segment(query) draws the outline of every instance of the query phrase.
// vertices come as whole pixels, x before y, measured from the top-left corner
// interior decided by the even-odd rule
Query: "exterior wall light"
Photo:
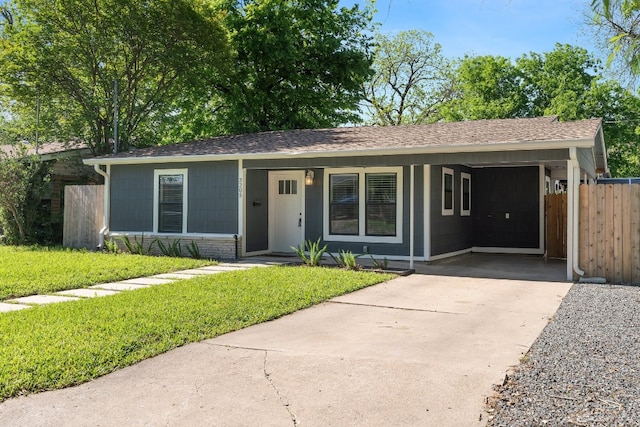
[[[314,171],[312,170],[307,170],[306,173],[305,180],[305,184],[308,185],[313,185],[314,177]]]

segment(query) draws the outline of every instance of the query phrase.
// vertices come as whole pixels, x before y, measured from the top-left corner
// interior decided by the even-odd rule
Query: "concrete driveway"
[[[12,399],[0,404],[0,426],[140,426],[144,425],[233,426],[421,425],[454,426],[484,425],[486,418],[483,409],[485,397],[492,393],[492,384],[500,382],[509,368],[516,365],[551,318],[571,284],[567,283],[415,274],[362,290],[277,320],[183,347],[77,387]]]

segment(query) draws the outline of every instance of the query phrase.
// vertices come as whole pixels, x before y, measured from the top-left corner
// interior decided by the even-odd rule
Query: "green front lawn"
[[[336,296],[387,280],[394,276],[360,271],[349,271],[330,268],[288,267],[270,267],[223,273],[97,298],[30,308],[25,310],[0,314],[0,401],[20,394],[61,388],[84,382],[185,344],[209,338],[279,317]]]
[[[156,257],[125,254],[113,254],[60,249],[0,246],[0,300],[40,293],[47,293],[69,289],[87,287],[94,284],[110,282],[162,273],[212,264],[212,262],[185,258]]]

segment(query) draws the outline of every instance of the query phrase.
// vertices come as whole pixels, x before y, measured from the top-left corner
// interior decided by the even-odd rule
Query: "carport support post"
[[[415,194],[414,183],[415,165],[411,164],[410,167],[410,208],[409,206],[410,214],[410,257],[409,268],[412,269],[414,268],[414,215],[414,204]]]
[[[575,223],[577,216],[578,203],[575,201],[577,200],[576,193],[579,189],[577,188],[576,181],[579,183],[579,169],[573,160],[568,160],[567,165],[567,281],[573,281],[574,277],[574,259],[577,255],[576,251],[578,250],[576,245],[577,239],[574,239],[576,230]]]

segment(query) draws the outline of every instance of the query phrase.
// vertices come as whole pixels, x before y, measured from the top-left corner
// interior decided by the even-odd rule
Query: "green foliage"
[[[148,248],[145,248],[144,242],[145,238],[144,234],[141,235],[140,241],[138,241],[138,237],[134,235],[134,239],[133,243],[127,234],[121,236],[120,239],[129,253],[135,255],[147,255],[151,253],[153,245],[157,243],[157,240],[152,241]]]
[[[327,249],[328,245],[320,246],[321,238],[318,238],[318,240],[314,242],[310,240],[307,240],[298,247],[292,247],[296,254],[303,262],[305,264],[309,266],[319,266],[321,262],[323,256]]]
[[[173,258],[133,255],[125,253],[114,256],[108,253],[37,247],[12,247],[0,246],[0,300],[9,298],[90,286],[94,284],[104,283],[197,267],[211,264],[211,262],[186,258]]]
[[[616,59],[620,59],[624,65],[633,74],[637,76],[640,72],[640,3],[636,0],[592,0],[591,5],[594,15],[594,23],[598,32],[606,38],[611,53],[608,59],[608,65],[612,64]]]
[[[225,14],[224,22],[228,30],[233,53],[232,71],[227,79],[216,84],[221,107],[218,116],[226,132],[235,133],[287,129],[333,127],[339,124],[359,121],[358,109],[363,83],[370,77],[370,57],[371,37],[366,34],[372,18],[372,8],[361,9],[357,4],[350,8],[339,8],[339,0],[223,0],[220,5]]]
[[[164,256],[173,257],[182,257],[182,250],[180,240],[176,239],[166,244],[160,239],[155,239],[154,241],[158,246],[161,252]]]
[[[12,132],[33,140],[33,120],[36,103],[41,102],[41,135],[43,139],[64,141],[76,138],[86,142],[96,154],[109,152],[113,128],[113,81],[118,83],[119,148],[126,150],[130,145],[143,146],[161,141],[167,119],[184,124],[191,115],[190,106],[205,104],[211,95],[211,87],[229,61],[227,40],[216,11],[210,3],[193,0],[157,0],[146,2],[111,0],[53,2],[48,0],[16,0],[11,2],[14,24],[0,27],[0,102],[16,121],[30,121],[31,127]]]
[[[450,121],[556,115],[561,121],[602,117],[608,153],[608,164],[613,176],[640,176],[640,140],[637,116],[640,106],[640,98],[614,81],[604,81],[600,75],[600,63],[583,48],[557,44],[555,50],[543,54],[531,53],[512,62],[506,58],[489,56],[465,58],[459,66],[455,87],[456,93],[455,98],[444,104],[441,110],[443,119]]]
[[[364,86],[366,105],[370,123],[378,125],[392,125],[426,123],[436,121],[440,104],[450,96],[453,66],[442,54],[440,44],[434,42],[432,34],[425,31],[412,30],[400,32],[393,36],[377,34],[375,40],[376,47],[373,65],[374,75]]]
[[[105,248],[108,253],[116,254],[120,252],[119,246],[116,240],[112,239],[108,239],[104,241],[105,247]]]
[[[16,145],[15,151],[10,156],[0,150],[0,228],[4,229],[5,243],[14,244],[49,243],[51,238],[50,219],[49,213],[41,207],[41,198],[47,189],[47,185],[49,181],[49,165],[41,160],[38,155],[28,155],[26,147],[22,145]]]
[[[318,303],[330,298],[390,279],[390,275],[329,269],[309,269],[297,267],[272,267],[230,272],[161,285],[111,296],[31,308],[27,310],[0,314],[0,401],[22,394],[61,388],[76,385],[188,343],[210,338],[255,324],[271,320]],[[122,259],[118,257],[104,255],[112,259]]]
[[[339,250],[338,255],[336,256],[330,253],[330,255],[336,264],[349,270],[358,270],[362,267],[357,263],[357,259],[364,254],[354,255],[351,251]]]
[[[195,241],[192,240],[186,247],[187,250],[192,259],[201,259],[203,258],[198,245]]]
[[[372,255],[371,257],[372,263],[374,268],[382,270],[387,270],[389,262],[389,261],[386,257],[381,260],[375,259]]]
[[[449,101],[444,103],[441,109],[441,116],[448,121],[453,121],[521,117],[529,115],[526,109],[528,101],[526,94],[522,89],[523,76],[522,71],[512,64],[509,58],[489,56],[481,56],[477,57],[464,57],[458,68],[454,88],[455,96]]]

